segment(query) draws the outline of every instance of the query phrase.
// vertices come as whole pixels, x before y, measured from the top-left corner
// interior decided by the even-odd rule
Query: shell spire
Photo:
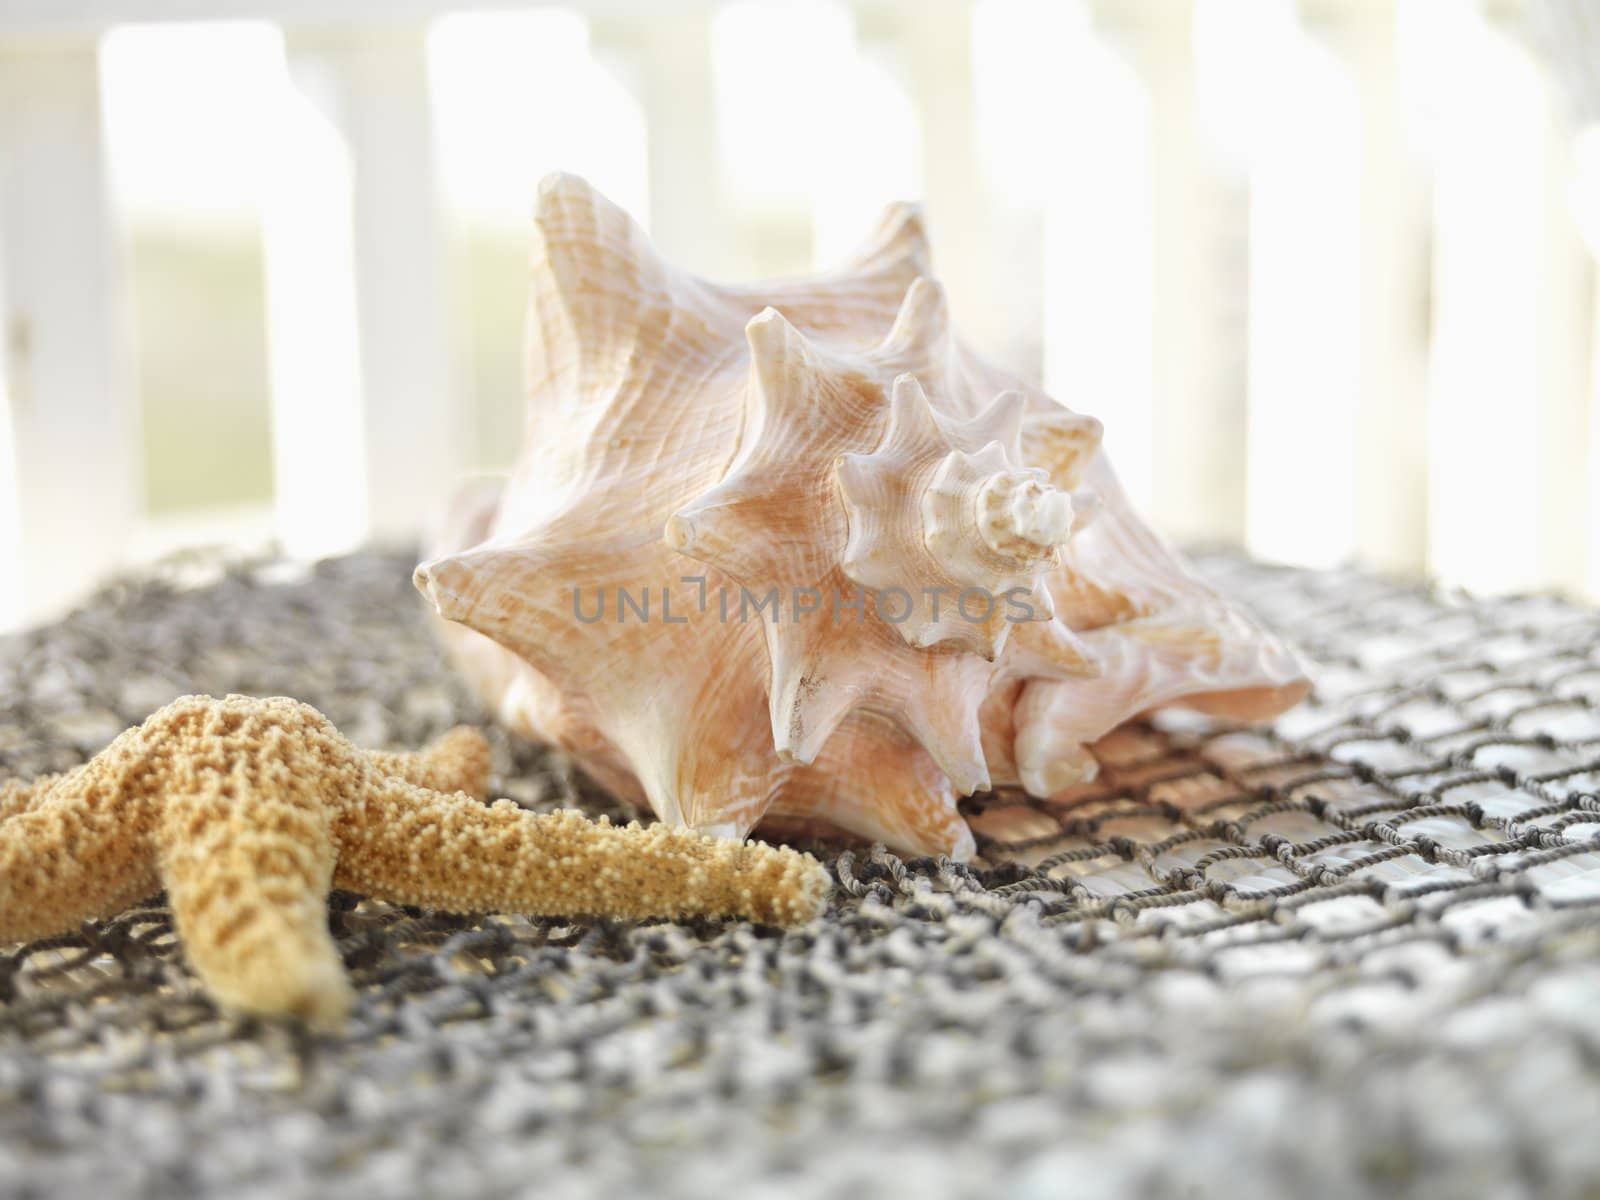
[[[956,799],[979,788],[1007,786],[1048,794],[1093,775],[1093,741],[1125,719],[1170,702],[1255,718],[1292,704],[1307,686],[1296,657],[1199,581],[1131,512],[1100,449],[1101,427],[976,355],[957,338],[916,208],[892,206],[862,252],[839,270],[810,279],[731,287],[699,280],[662,262],[638,226],[581,180],[561,175],[540,188],[527,331],[528,438],[511,477],[497,495],[478,489],[445,520],[417,577],[458,665],[511,728],[561,745],[606,786],[649,805],[663,821],[740,838],[766,817],[823,822],[908,852],[969,856],[975,848]]]
[[[908,373],[894,380],[888,431],[879,447],[869,454],[844,454],[835,469],[850,528],[841,568],[853,582],[882,594],[895,593],[909,597],[910,616],[894,626],[909,644],[920,649],[947,643],[994,661],[1013,623],[1050,617],[1032,603],[1041,575],[1059,563],[1058,550],[1072,534],[1075,520],[1071,498],[1050,486],[1038,472],[1018,468],[998,439],[971,453],[956,447],[938,423],[923,387]],[[1002,429],[1014,407],[1003,395],[987,412]]]

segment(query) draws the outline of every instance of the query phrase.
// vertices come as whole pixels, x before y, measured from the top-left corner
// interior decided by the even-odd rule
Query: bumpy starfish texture
[[[122,735],[87,764],[64,774],[0,786],[0,941],[25,941],[70,930],[86,919],[108,916],[165,886],[189,963],[217,999],[237,1011],[329,1024],[345,1013],[353,995],[327,926],[326,895],[335,886],[389,901],[458,911],[651,918],[720,914],[773,925],[801,924],[819,914],[828,890],[826,873],[814,859],[789,849],[729,842],[662,825],[615,827],[571,810],[535,815],[506,800],[484,805],[490,769],[488,744],[476,730],[455,729],[416,755],[364,752],[349,742],[317,710],[289,698],[181,698]]]

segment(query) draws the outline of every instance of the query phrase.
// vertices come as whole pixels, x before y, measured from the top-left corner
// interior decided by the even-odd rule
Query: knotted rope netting
[[[1207,573],[1304,648],[1321,668],[1315,698],[1265,730],[1231,729],[1173,715],[1120,731],[1101,746],[1103,778],[1063,803],[981,796],[968,806],[983,857],[977,865],[904,859],[864,845],[821,848],[839,883],[828,919],[793,934],[711,922],[678,925],[450,918],[335,896],[330,919],[362,998],[347,1035],[324,1038],[221,1016],[185,971],[166,909],[157,901],[68,937],[0,950],[0,1195],[711,1195],[739,1185],[758,1194],[1099,1195],[1588,1194],[1600,1153],[1600,615],[1548,597],[1481,601],[1351,573],[1269,569],[1219,554],[1201,560]],[[115,587],[61,623],[0,643],[0,780],[73,766],[175,694],[291,694],[318,706],[360,745],[413,747],[457,721],[485,723],[431,647],[404,556],[371,553],[304,570],[196,556]],[[498,738],[499,792],[536,808],[574,804],[621,815],[554,754]]]

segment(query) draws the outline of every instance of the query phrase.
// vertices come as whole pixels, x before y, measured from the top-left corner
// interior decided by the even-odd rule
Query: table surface
[[[218,1014],[187,971],[160,899],[74,935],[0,951],[0,1195],[155,1195],[715,1195],[738,1186],[759,1195],[1200,1195],[1583,1195],[1600,1165],[1600,615],[1547,596],[1486,601],[1350,572],[1297,572],[1212,553],[1198,559],[1207,575],[1299,642],[1319,667],[1316,695],[1267,729],[1230,728],[1175,715],[1119,731],[1101,745],[1102,779],[1054,803],[991,795],[969,802],[981,862],[906,860],[867,845],[819,847],[839,885],[826,920],[785,934],[734,923],[641,924],[445,917],[335,895],[330,918],[361,998],[347,1033],[322,1037]],[[306,568],[193,555],[114,586],[62,622],[0,643],[0,780],[71,767],[172,697],[186,692],[290,694],[318,706],[359,744],[412,748],[453,723],[485,720],[437,656],[409,582],[410,557],[375,551]],[[576,804],[621,815],[558,754],[495,734],[498,791],[534,808]]]

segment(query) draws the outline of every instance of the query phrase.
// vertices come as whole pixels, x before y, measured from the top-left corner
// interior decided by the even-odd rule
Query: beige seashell
[[[735,287],[711,284],[662,263],[635,222],[579,179],[556,175],[540,187],[527,330],[528,429],[521,457],[501,492],[474,485],[440,525],[435,553],[415,574],[459,667],[509,728],[563,746],[605,785],[648,804],[662,820],[741,838],[766,816],[824,822],[906,852],[970,856],[974,844],[956,800],[984,787],[1021,786],[1046,796],[1094,775],[1093,741],[1136,714],[1177,701],[1245,719],[1270,715],[1297,701],[1309,686],[1296,655],[1232,609],[1134,516],[1099,446],[1101,427],[982,359],[954,338],[916,209],[892,206],[865,251],[840,271],[810,279]]]

